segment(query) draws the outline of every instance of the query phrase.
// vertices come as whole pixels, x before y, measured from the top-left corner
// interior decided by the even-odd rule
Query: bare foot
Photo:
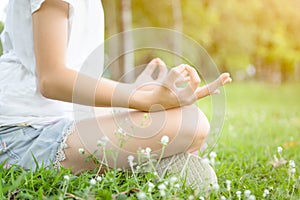
[[[197,99],[203,98],[203,97],[214,94],[218,94],[219,92],[218,88],[228,83],[232,82],[232,80],[229,73],[222,73],[216,80],[211,83],[208,84],[202,87],[197,89],[195,93],[195,94],[197,97]]]

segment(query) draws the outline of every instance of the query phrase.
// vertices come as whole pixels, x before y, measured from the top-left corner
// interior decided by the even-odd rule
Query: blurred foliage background
[[[300,37],[297,36],[300,31],[300,0],[251,0],[246,1],[236,0],[162,0],[158,1],[138,0],[102,0],[105,12],[106,20],[106,36],[108,37],[116,33],[124,31],[131,28],[152,27],[160,27],[174,29],[182,32],[195,40],[205,48],[216,63],[221,71],[230,71],[236,80],[256,79],[276,83],[293,80],[300,80]]]
[[[235,80],[246,80],[250,79],[261,80],[276,83],[288,81],[300,80],[300,38],[298,35],[300,32],[300,0],[251,0],[246,1],[236,0],[164,0],[157,1],[139,0],[102,0],[106,19],[106,36],[107,38],[117,33],[135,28],[148,27],[160,27],[172,29],[182,32],[195,40],[205,48],[213,59],[221,71],[229,71]],[[145,54],[135,55],[135,61],[131,64],[125,61],[121,58],[112,72],[112,77],[119,78],[124,72],[129,65],[136,65],[150,60],[154,56]],[[121,48],[124,48],[134,42],[134,38],[124,38],[119,44],[109,48],[111,54],[117,54]],[[160,42],[173,42],[174,46],[180,46],[176,40]],[[0,32],[4,25],[0,23]],[[171,62],[170,65],[175,64]]]

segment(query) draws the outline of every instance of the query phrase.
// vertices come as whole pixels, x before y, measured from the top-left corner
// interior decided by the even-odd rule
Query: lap
[[[79,156],[78,152],[78,148],[83,148],[89,153],[93,153],[97,151],[97,155],[100,160],[103,155],[103,148],[98,145],[102,142],[104,138],[109,138],[104,150],[108,152],[117,152],[118,158],[111,158],[110,165],[119,167],[127,165],[127,159],[128,155],[137,155],[137,150],[149,147],[155,152],[159,154],[162,148],[160,141],[162,136],[166,135],[171,139],[165,150],[164,157],[178,153],[187,151],[196,136],[196,129],[199,128],[199,121],[207,122],[205,115],[195,106],[189,106],[160,112],[147,113],[129,109],[102,108],[97,108],[96,117],[92,119],[88,119],[81,121],[76,124],[76,130],[67,141],[69,148],[65,150],[68,159],[73,161],[68,164],[68,162],[62,162],[66,165],[73,165],[83,160],[85,156]],[[95,166],[90,164],[87,168]],[[194,134],[189,132],[194,132]]]

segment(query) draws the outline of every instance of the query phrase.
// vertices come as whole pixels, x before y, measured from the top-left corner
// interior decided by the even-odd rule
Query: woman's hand
[[[219,87],[231,82],[232,80],[229,73],[224,73],[219,76],[215,81],[202,87],[199,87],[200,79],[199,75],[195,69],[187,65],[183,64],[178,66],[171,69],[166,76],[165,70],[166,68],[164,63],[160,60],[154,59],[149,64],[141,75],[137,80],[137,87],[136,92],[132,95],[133,105],[136,109],[147,111],[157,111],[161,110],[174,108],[192,104],[196,101],[206,96],[219,93],[218,89]],[[160,71],[158,78],[154,81],[151,75],[159,65]]]
[[[164,109],[168,109],[193,104],[197,99],[196,92],[200,82],[200,78],[197,73],[195,69],[187,65],[183,64],[176,67],[172,68],[160,86],[161,87],[157,87],[153,90],[152,99],[155,105],[150,109],[155,111],[161,107]]]

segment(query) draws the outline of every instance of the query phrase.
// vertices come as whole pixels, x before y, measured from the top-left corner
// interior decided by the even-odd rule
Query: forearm
[[[101,107],[111,106],[122,107],[126,107],[137,108],[130,102],[130,95],[134,88],[133,85],[121,83],[109,80],[105,78],[99,78],[99,80],[90,77],[79,73],[73,70],[69,69],[65,67],[61,67],[57,72],[53,72],[45,77],[39,77],[39,85],[42,95],[48,98],[63,101],[76,103],[85,105]]]

